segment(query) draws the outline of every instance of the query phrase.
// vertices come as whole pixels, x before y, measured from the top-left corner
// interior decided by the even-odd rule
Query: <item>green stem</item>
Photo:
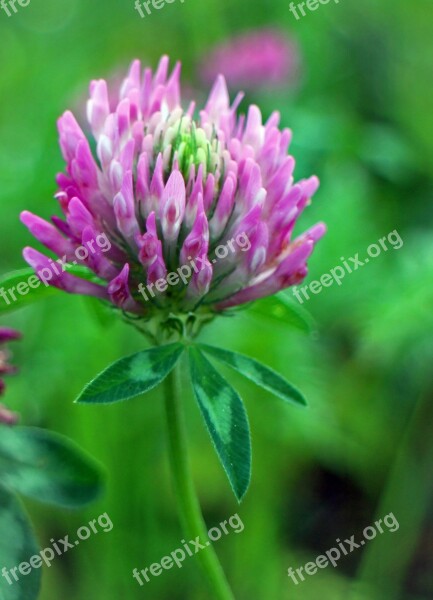
[[[186,536],[193,541],[199,535],[201,544],[206,544],[208,539],[206,525],[202,516],[200,506],[194,488],[187,451],[187,438],[179,394],[179,363],[165,380],[165,401],[168,435],[169,454],[175,493],[177,499],[181,521]],[[208,581],[210,589],[213,593],[213,597],[217,600],[235,600],[214,549],[211,544],[205,548],[199,551],[196,556]]]
[[[379,536],[367,545],[359,570],[358,583],[355,587],[354,598],[358,598],[358,591],[363,592],[363,587],[367,590],[369,598],[383,598],[385,592],[387,600],[394,600],[401,597],[404,586],[404,581],[408,578],[413,557],[425,531],[433,496],[433,479],[431,466],[433,459],[433,439],[431,435],[431,424],[433,417],[433,406],[430,390],[425,390],[421,395],[415,407],[403,437],[381,499],[377,516],[381,518],[390,513],[394,514],[400,525],[395,534]]]

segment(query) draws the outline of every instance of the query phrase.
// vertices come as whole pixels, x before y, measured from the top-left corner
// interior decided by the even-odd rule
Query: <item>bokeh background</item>
[[[323,219],[330,230],[310,261],[310,282],[359,251],[362,257],[369,245],[397,228],[405,244],[399,251],[392,249],[304,304],[316,321],[316,332],[310,336],[277,319],[244,312],[235,319],[222,319],[209,327],[202,339],[257,357],[285,375],[308,395],[309,409],[290,408],[231,373],[231,378],[247,403],[253,435],[253,481],[245,501],[238,507],[210,444],[188,386],[184,388],[194,475],[209,528],[238,511],[246,529],[240,534],[231,534],[215,544],[238,599],[271,600],[393,600],[425,600],[433,598],[433,381],[433,240],[432,179],[433,147],[432,72],[433,6],[431,1],[373,0],[331,2],[297,21],[289,10],[289,0],[196,0],[176,1],[142,20],[131,1],[35,0],[10,18],[0,11],[0,197],[1,273],[24,267],[20,249],[31,240],[17,216],[25,208],[47,217],[56,211],[54,175],[63,168],[54,121],[68,107],[81,114],[90,78],[116,78],[135,56],[154,67],[163,52],[183,61],[183,80],[187,93],[204,99],[206,91],[197,70],[213,48],[251,30],[274,28],[299,47],[297,74],[277,87],[253,85],[240,108],[258,102],[265,115],[278,108],[284,125],[293,129],[298,178],[316,173],[322,186],[302,221],[302,228]],[[106,511],[115,525],[110,534],[100,533],[56,561],[45,573],[41,600],[137,600],[204,600],[208,596],[193,558],[140,588],[132,576],[132,568],[145,568],[179,546],[182,538],[167,468],[162,402],[158,392],[113,407],[85,407],[71,403],[83,386],[112,360],[142,348],[144,342],[132,328],[120,322],[100,321],[86,299],[60,295],[1,318],[0,323],[21,329],[26,337],[13,348],[21,376],[9,380],[8,404],[22,414],[22,422],[63,432],[100,460],[107,472],[107,493],[95,504],[79,512],[42,508],[38,503],[26,503],[42,548]],[[335,545],[336,538],[348,538],[392,511],[401,525],[397,532],[383,535],[297,586],[287,576],[288,566],[297,568]]]

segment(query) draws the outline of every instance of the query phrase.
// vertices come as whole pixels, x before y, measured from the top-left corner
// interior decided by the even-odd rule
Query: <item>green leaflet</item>
[[[313,318],[306,309],[302,307],[299,303],[290,300],[284,292],[275,295],[266,297],[258,300],[251,305],[250,311],[259,315],[274,319],[283,324],[291,326],[306,333],[312,333],[315,329],[315,323]]]
[[[19,493],[43,502],[60,506],[73,507],[85,505],[99,496],[102,490],[102,477],[98,464],[74,443],[61,435],[37,428],[0,426],[0,478],[1,484]]]
[[[111,365],[86,386],[76,402],[85,403],[108,404],[132,398],[150,390],[163,381],[173,368],[184,350],[184,346],[180,342],[149,349],[119,360]]]
[[[267,390],[282,399],[288,402],[304,406],[307,404],[303,395],[280,375],[268,367],[257,361],[244,355],[200,343],[200,347],[208,354],[231,367],[261,387]]]
[[[38,553],[39,549],[26,514],[19,500],[0,485],[0,569],[6,568],[8,571],[24,562],[28,562],[30,558]],[[26,576],[17,571],[18,581],[15,580],[10,572],[7,574],[11,583],[8,582],[5,576],[0,577],[0,600],[36,600],[39,592],[41,579],[41,568],[31,570]]]
[[[2,294],[0,297],[0,314],[5,314],[21,308],[39,300],[58,294],[61,291],[52,287],[46,286],[38,280],[33,268],[26,268],[3,276],[0,280],[0,290]],[[24,285],[26,285],[28,290],[26,294],[22,296],[16,289],[19,284],[21,284],[20,291],[25,290]],[[34,288],[27,285],[31,277],[32,285],[38,286]]]
[[[241,398],[225,379],[217,372],[197,347],[191,347],[189,351],[192,385],[204,419],[215,448],[235,494],[239,502],[243,498],[249,485],[251,474],[251,442],[247,415]]]

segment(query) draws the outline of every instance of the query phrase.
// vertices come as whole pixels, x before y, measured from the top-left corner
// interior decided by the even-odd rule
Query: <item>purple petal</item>
[[[64,238],[56,227],[37,216],[27,211],[23,211],[20,216],[21,221],[29,230],[35,238],[58,256],[68,255],[68,257],[72,257],[74,252],[74,246],[70,240]]]
[[[69,293],[88,295],[95,296],[104,299],[108,299],[106,289],[101,286],[74,276],[67,272],[62,272],[62,267],[33,248],[27,247],[23,249],[23,256],[26,261],[34,270],[39,279],[47,286],[52,286],[63,290]]]
[[[22,335],[21,333],[15,330],[9,328],[1,327],[0,328],[0,344],[2,344],[11,341],[21,339]]]
[[[171,174],[164,189],[161,200],[160,217],[161,224],[164,237],[167,241],[172,242],[176,240],[185,214],[185,185],[184,180],[179,171],[173,171]]]

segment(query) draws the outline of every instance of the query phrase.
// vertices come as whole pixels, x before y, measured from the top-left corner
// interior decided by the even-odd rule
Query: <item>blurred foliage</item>
[[[65,108],[73,108],[82,120],[88,80],[98,77],[116,77],[135,56],[154,66],[163,52],[183,61],[184,84],[200,99],[206,96],[196,76],[196,66],[213,45],[255,27],[275,26],[299,43],[302,59],[299,82],[293,88],[252,92],[245,100],[260,104],[265,115],[278,108],[284,125],[293,128],[298,178],[317,173],[322,186],[302,221],[302,228],[323,219],[330,230],[310,261],[310,282],[358,252],[362,258],[368,246],[397,228],[405,243],[401,250],[390,250],[302,305],[312,313],[318,332],[310,335],[248,311],[212,324],[202,337],[203,341],[254,356],[283,374],[306,394],[310,409],[303,411],[284,405],[237,376],[230,375],[248,406],[253,437],[254,468],[251,489],[238,508],[212,449],[187,383],[184,387],[195,478],[209,527],[238,512],[246,527],[240,536],[232,534],[215,544],[238,599],[279,600],[393,599],[426,600],[433,597],[432,507],[432,468],[413,469],[429,458],[432,389],[433,323],[432,203],[433,121],[431,79],[433,4],[428,0],[410,4],[401,0],[330,3],[296,22],[287,0],[177,1],[141,20],[131,0],[89,4],[81,0],[35,0],[10,18],[0,13],[0,97],[0,189],[1,273],[24,267],[20,249],[31,240],[17,218],[23,208],[48,217],[54,210],[54,174],[63,168],[54,122]],[[23,414],[23,422],[67,434],[105,465],[109,473],[108,492],[90,511],[64,512],[27,503],[41,543],[71,533],[99,512],[107,512],[115,525],[109,536],[93,536],[78,552],[65,556],[45,572],[41,600],[140,598],[205,600],[206,596],[194,559],[141,587],[132,577],[132,568],[145,568],[179,546],[182,535],[176,516],[165,451],[163,411],[158,391],[119,405],[96,407],[72,404],[84,384],[115,359],[143,349],[143,340],[126,324],[95,317],[94,306],[84,299],[56,295],[1,319],[3,323],[23,330],[25,337],[14,353],[22,375],[9,381],[8,403]],[[335,545],[336,538],[349,538],[384,514],[393,510],[402,527],[397,533],[388,533],[296,586],[287,576],[287,567],[298,567]],[[404,558],[394,562],[396,547]]]

